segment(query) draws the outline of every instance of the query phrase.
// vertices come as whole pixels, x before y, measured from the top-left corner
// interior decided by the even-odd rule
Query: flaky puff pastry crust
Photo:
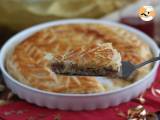
[[[86,77],[80,76],[82,77],[68,76],[56,75],[50,68],[51,63],[55,60],[63,58],[57,58],[59,56],[67,54],[70,50],[79,48],[91,46],[93,44],[98,45],[96,44],[112,43],[113,47],[117,49],[121,54],[123,60],[129,60],[134,63],[138,63],[142,62],[147,59],[148,59],[152,56],[149,47],[144,43],[139,40],[140,38],[133,34],[120,28],[106,26],[98,24],[70,24],[64,25],[55,26],[45,29],[33,34],[32,36],[28,38],[18,45],[16,47],[8,56],[6,60],[6,65],[7,69],[11,75],[21,82],[28,85],[33,87],[39,89],[52,92],[65,93],[91,93],[104,92],[105,90],[102,84],[97,81],[95,77]],[[150,70],[150,66],[146,66],[146,68],[143,68],[136,73],[136,79],[145,74]],[[129,84],[128,82],[126,83],[122,80],[119,84]]]

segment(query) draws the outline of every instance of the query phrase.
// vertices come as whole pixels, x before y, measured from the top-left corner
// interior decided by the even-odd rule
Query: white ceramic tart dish
[[[60,92],[51,89],[41,89],[33,85],[33,86],[24,82],[24,84],[22,79],[15,77],[12,73],[13,70],[7,70],[11,67],[6,66],[8,56],[12,53],[15,48],[26,40],[37,32],[52,26],[68,25],[73,24],[97,24],[109,27],[123,33],[121,34],[127,38],[122,41],[130,40],[130,35],[124,32],[124,33],[120,30],[122,29],[136,35],[142,43],[144,43],[144,48],[140,49],[141,50],[138,54],[143,54],[142,58],[147,57],[143,59],[145,59],[159,55],[159,49],[152,39],[143,33],[137,30],[122,24],[106,21],[87,19],[75,19],[71,20],[65,20],[53,22],[50,22],[34,26],[19,33],[14,36],[8,40],[1,50],[0,59],[0,65],[5,82],[10,89],[21,98],[31,103],[41,106],[45,106],[45,107],[54,109],[55,108],[63,110],[72,110],[76,111],[85,110],[90,110],[106,108],[110,106],[114,106],[124,102],[126,102],[136,97],[143,92],[151,85],[155,78],[157,69],[160,62],[156,62],[152,67],[150,65],[151,70],[147,71],[147,74],[141,70],[141,73],[147,75],[140,75],[136,76],[137,80],[127,85],[121,86],[117,89],[109,89],[109,88],[105,91],[100,87],[99,91],[92,89],[92,91],[87,92],[83,90],[82,92],[78,90],[78,92],[74,89],[68,92],[64,91]],[[97,85],[99,86],[99,84],[110,80],[103,78],[95,78],[90,82],[97,81],[98,81]],[[122,56],[122,60],[130,60],[130,58],[124,56],[123,51],[120,52]],[[149,49],[145,46],[149,46],[149,47],[152,52],[152,56],[144,51],[149,51]],[[123,50],[122,46],[117,46],[116,50]],[[116,47],[116,43],[113,43],[113,47]],[[126,83],[125,80],[120,80],[122,82]],[[114,80],[117,84],[118,84],[118,80]],[[143,44],[137,43],[143,47]],[[125,50],[128,49],[126,45]],[[89,81],[93,79],[88,78]],[[65,77],[63,79],[65,82]],[[137,60],[135,59],[133,62]],[[108,41],[111,42],[113,41]],[[130,47],[132,46],[127,46]],[[85,82],[84,85],[85,87]]]

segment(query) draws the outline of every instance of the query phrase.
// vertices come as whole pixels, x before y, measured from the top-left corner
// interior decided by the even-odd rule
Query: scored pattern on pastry
[[[71,51],[79,48],[81,54],[86,51],[83,51],[83,47],[85,48],[89,48],[89,46],[107,43],[112,43],[113,47],[117,49],[122,55],[122,60],[129,60],[135,63],[139,63],[151,57],[151,52],[149,48],[145,43],[141,42],[139,37],[135,37],[135,35],[124,30],[116,27],[112,28],[102,25],[96,24],[73,24],[71,25],[61,25],[48,28],[40,31],[34,34],[15,47],[14,51],[6,59],[6,65],[7,69],[12,76],[21,82],[28,85],[33,87],[39,89],[52,92],[67,93],[90,93],[103,92],[106,90],[101,83],[97,81],[95,77],[87,77],[81,76],[77,77],[73,76],[68,76],[56,75],[50,68],[52,62],[58,60],[66,59],[65,56],[72,55]],[[145,71],[150,69],[150,67],[146,67]],[[137,73],[141,75],[141,72]],[[88,53],[90,50],[88,49]],[[83,56],[82,61],[83,63]]]
[[[67,61],[72,62],[74,65],[75,63],[83,66],[99,67],[106,66],[106,67],[111,65],[112,68],[116,70],[117,70],[120,65],[117,64],[120,64],[120,60],[119,60],[120,58],[120,56],[116,50],[111,47],[113,46],[109,43],[105,43],[103,44],[93,44],[86,47],[88,48],[81,46],[83,47],[78,48],[74,49],[76,50],[68,51],[68,53],[64,55],[62,59],[58,60],[61,61],[65,61],[63,62]],[[113,59],[115,58],[113,57],[119,57],[119,58],[117,58],[117,61]]]

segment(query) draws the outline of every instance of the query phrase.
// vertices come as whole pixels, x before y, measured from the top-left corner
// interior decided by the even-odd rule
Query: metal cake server
[[[118,74],[120,77],[127,78],[137,69],[138,69],[150,63],[160,60],[160,55],[157,57],[155,57],[142,63],[138,64],[134,64],[128,61],[122,61],[122,65],[119,73]]]

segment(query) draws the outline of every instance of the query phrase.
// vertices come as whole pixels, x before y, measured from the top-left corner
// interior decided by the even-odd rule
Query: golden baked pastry
[[[51,63],[55,60],[60,60],[65,58],[66,54],[70,53],[69,51],[78,49],[87,48],[96,45],[107,45],[111,46],[107,43],[112,43],[113,47],[117,49],[121,54],[123,60],[129,60],[134,63],[139,63],[150,58],[152,54],[149,48],[146,44],[139,40],[140,38],[135,35],[124,30],[120,28],[113,28],[98,24],[69,24],[67,25],[62,25],[50,27],[35,33],[30,37],[16,46],[12,53],[10,53],[6,59],[6,66],[9,73],[18,80],[23,83],[33,87],[39,89],[47,91],[63,93],[90,93],[103,92],[106,90],[104,86],[98,81],[97,81],[95,77],[88,77],[80,76],[82,77],[68,76],[57,75],[50,69]],[[150,70],[150,66],[144,67],[136,73],[135,78],[139,78],[136,76],[143,76]],[[120,80],[118,81],[124,86],[131,83]],[[74,61],[73,58],[69,59]],[[114,83],[117,85],[117,82]]]
[[[81,46],[78,48],[67,51],[67,53],[55,57],[55,59],[52,64],[52,68],[55,73],[74,75],[76,74],[85,76],[89,75],[91,75],[89,76],[97,74],[95,75],[111,76],[116,74],[119,72],[121,64],[121,57],[117,50],[113,48],[111,43],[105,43],[101,44],[93,44],[85,46]]]

